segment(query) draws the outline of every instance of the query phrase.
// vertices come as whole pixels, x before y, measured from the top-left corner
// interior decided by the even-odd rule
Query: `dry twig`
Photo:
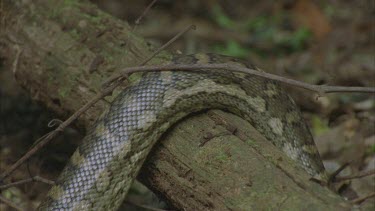
[[[224,63],[222,64],[191,64],[187,65],[183,64],[158,65],[152,66],[147,66],[131,67],[122,69],[121,75],[111,78],[104,83],[108,84],[116,80],[121,77],[125,76],[132,73],[139,72],[165,71],[171,70],[180,71],[184,71],[188,70],[195,71],[203,71],[215,69],[227,71],[241,72],[257,76],[276,81],[289,85],[296,87],[302,88],[307,90],[316,92],[322,94],[337,92],[352,92],[371,93],[375,93],[375,87],[356,87],[338,86],[316,85],[310,84],[292,79],[264,72],[261,72],[257,70],[231,64]]]
[[[375,175],[375,170],[370,170],[372,171],[364,172],[360,173],[356,175],[346,176],[340,177],[336,177],[333,182],[339,182],[347,180],[356,179],[368,176]]]
[[[141,15],[139,16],[135,22],[135,26],[139,25],[141,21],[146,15],[154,4],[155,4],[157,0],[153,0],[143,11]]]
[[[351,202],[355,204],[359,204],[370,198],[371,198],[375,197],[375,192],[374,192],[372,193],[371,193],[365,196],[361,197],[358,198],[351,201]]]
[[[327,182],[329,186],[331,185],[339,173],[343,171],[348,165],[349,167],[350,162],[347,162],[342,165],[334,172],[330,175],[329,176],[328,180]]]
[[[20,180],[16,182],[11,183],[3,185],[0,186],[0,190],[15,186],[16,186],[24,184],[31,182],[35,182],[35,181],[44,183],[50,185],[54,185],[55,183],[55,182],[41,177],[39,176],[34,176],[34,177],[22,180]]]

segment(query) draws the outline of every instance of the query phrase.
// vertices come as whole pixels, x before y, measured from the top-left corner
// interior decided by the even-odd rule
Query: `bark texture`
[[[262,210],[266,209],[307,210],[341,210],[350,209],[350,205],[334,193],[309,180],[309,176],[281,152],[268,142],[249,124],[240,118],[221,111],[212,110],[195,116],[190,117],[176,125],[166,134],[155,148],[143,168],[139,179],[164,198],[173,206],[179,209],[194,210]],[[1,23],[0,50],[1,57],[12,61],[19,55],[15,68],[8,67],[8,71],[12,71],[20,84],[29,91],[33,98],[46,105],[62,117],[67,117],[100,91],[100,85],[108,77],[123,67],[135,66],[153,51],[152,46],[132,33],[128,24],[101,11],[97,7],[86,1],[39,0],[35,1],[9,0],[1,0],[2,9],[0,19]],[[91,124],[109,104],[113,97],[107,97],[106,101],[102,101],[79,118],[78,125],[85,128]],[[168,52],[163,52],[150,63],[158,63],[169,60]],[[112,96],[116,96],[117,90]]]

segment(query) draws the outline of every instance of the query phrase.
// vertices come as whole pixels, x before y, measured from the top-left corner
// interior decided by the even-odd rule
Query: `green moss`
[[[133,73],[135,74],[131,74],[128,80],[132,83],[133,83],[140,80],[142,77],[142,73]]]
[[[47,15],[48,18],[52,19],[56,18],[61,14],[61,10],[57,8],[54,8],[50,10],[47,10],[48,14]]]
[[[63,86],[59,89],[58,90],[58,94],[61,99],[62,99],[68,96],[70,92],[70,90],[69,86]]]
[[[63,6],[66,7],[74,7],[79,6],[79,1],[75,0],[64,0],[63,2]]]
[[[221,151],[220,150],[220,154],[216,155],[215,158],[216,160],[221,161],[227,161],[228,160],[228,156],[225,152]]]
[[[47,76],[48,80],[47,82],[50,84],[52,84],[55,80],[54,81],[54,76],[52,74],[48,74],[48,78]]]
[[[78,40],[79,40],[80,36],[80,34],[78,30],[74,28],[73,29],[69,31],[69,33],[72,37],[73,39]]]
[[[62,1],[58,1],[57,5],[56,5],[52,8],[48,8],[39,12],[46,13],[47,17],[51,18],[52,19],[57,19],[66,17],[68,16],[64,15],[64,10],[68,8],[78,8],[79,3],[77,2],[79,1],[71,0],[66,0]]]
[[[87,13],[83,13],[82,16],[88,20],[90,22],[96,24],[100,24],[99,27],[101,24],[101,20],[105,17],[102,17],[99,15],[100,16],[88,14]]]

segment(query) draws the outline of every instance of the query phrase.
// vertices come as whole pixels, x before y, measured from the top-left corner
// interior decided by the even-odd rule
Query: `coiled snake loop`
[[[39,209],[44,210],[116,210],[121,204],[132,182],[136,176],[147,155],[160,136],[173,124],[190,113],[213,108],[223,109],[239,116],[248,121],[269,140],[302,166],[310,175],[317,176],[323,173],[324,169],[310,133],[304,122],[298,109],[291,98],[275,83],[266,79],[246,74],[215,70],[205,71],[200,72],[174,71],[167,71],[146,73],[139,81],[134,82],[113,101],[110,108],[96,123],[88,133],[81,146],[77,149]],[[214,63],[224,63],[229,62],[256,68],[232,58],[211,54],[197,54],[188,56],[179,56],[174,58],[173,62],[179,64]]]

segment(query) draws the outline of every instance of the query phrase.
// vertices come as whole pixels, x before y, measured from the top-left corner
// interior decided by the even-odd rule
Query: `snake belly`
[[[298,108],[293,101],[281,88],[277,83],[263,78],[246,74],[219,70],[203,70],[199,72],[187,71],[166,71],[146,73],[140,80],[134,82],[116,97],[109,109],[100,117],[84,139],[82,144],[74,153],[69,162],[40,206],[39,210],[116,210],[121,204],[152,147],[163,133],[172,125],[182,118],[192,113],[207,109],[222,109],[238,115],[250,123],[270,141],[303,167],[311,175],[317,177],[324,177],[324,168],[310,132],[304,122]],[[178,56],[173,59],[174,64],[220,63],[233,63],[255,69],[256,67],[233,58],[212,54],[196,54],[187,56]]]

